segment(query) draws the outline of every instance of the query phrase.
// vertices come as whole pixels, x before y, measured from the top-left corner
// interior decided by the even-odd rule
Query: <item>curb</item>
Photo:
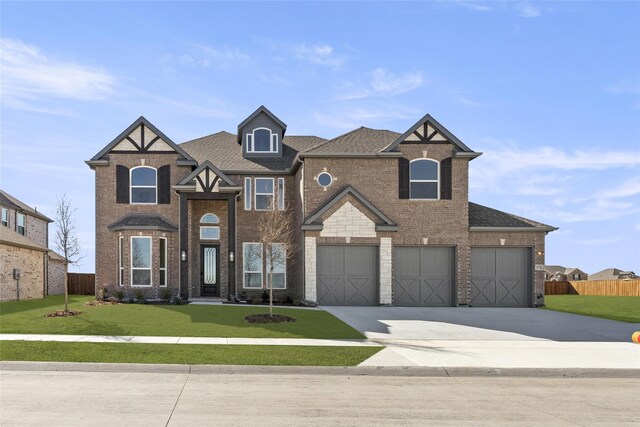
[[[640,369],[530,368],[499,368],[443,367],[367,367],[277,366],[233,365],[199,365],[98,363],[1,361],[0,371],[43,371],[133,373],[166,373],[232,375],[317,375],[363,376],[417,377],[496,377],[577,378],[623,378],[640,379]]]

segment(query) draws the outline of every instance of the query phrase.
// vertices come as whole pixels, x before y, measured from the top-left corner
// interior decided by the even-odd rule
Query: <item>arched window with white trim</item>
[[[155,168],[147,166],[138,166],[130,170],[130,199],[132,204],[157,204],[157,171]]]
[[[278,134],[271,131],[271,129],[265,128],[257,128],[246,135],[247,141],[247,153],[274,153],[278,151]]]
[[[440,172],[440,165],[437,160],[429,159],[417,159],[410,162],[410,199],[434,200],[438,200],[440,193],[440,184],[439,180]]]
[[[220,222],[219,217],[212,213],[206,213],[201,217],[200,222],[200,240],[220,240],[220,226],[212,224],[219,224]]]

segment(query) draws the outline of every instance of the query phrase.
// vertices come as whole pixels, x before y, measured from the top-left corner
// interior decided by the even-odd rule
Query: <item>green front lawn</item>
[[[626,296],[600,296],[578,295],[549,295],[545,297],[545,309],[613,320],[636,323],[640,323],[640,297]]]
[[[380,351],[383,347],[324,347],[278,346],[228,345],[147,344],[107,343],[30,342],[26,341],[3,341],[0,347],[0,360],[23,361],[89,362],[112,363],[181,364],[193,364],[264,365],[313,366],[355,366]]]
[[[363,335],[329,313],[319,310],[290,309],[280,308],[274,309],[274,313],[292,316],[298,321],[292,323],[270,324],[250,324],[243,319],[250,314],[268,312],[268,307],[257,306],[171,305],[149,305],[127,304],[87,307],[82,304],[95,298],[91,296],[69,296],[69,308],[82,311],[81,315],[72,317],[44,318],[45,313],[63,309],[63,296],[51,296],[44,299],[0,303],[0,333],[35,334],[107,335],[167,336],[281,338],[346,339],[364,339]]]

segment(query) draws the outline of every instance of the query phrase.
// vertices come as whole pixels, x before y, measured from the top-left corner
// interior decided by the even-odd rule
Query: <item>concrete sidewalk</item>
[[[71,342],[112,343],[176,344],[233,345],[310,346],[368,347],[379,347],[383,345],[367,340],[306,339],[286,338],[232,338],[210,337],[174,337],[152,336],[104,336],[82,335],[57,335],[35,334],[0,334],[0,341],[38,341]]]

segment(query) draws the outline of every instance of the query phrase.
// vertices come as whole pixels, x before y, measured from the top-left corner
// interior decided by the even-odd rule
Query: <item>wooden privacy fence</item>
[[[545,281],[545,295],[565,295],[569,294],[578,295],[624,296],[640,296],[640,279],[634,279],[630,280],[596,280],[559,282],[551,281]]]
[[[78,295],[95,295],[95,274],[87,273],[68,273],[68,293]]]

